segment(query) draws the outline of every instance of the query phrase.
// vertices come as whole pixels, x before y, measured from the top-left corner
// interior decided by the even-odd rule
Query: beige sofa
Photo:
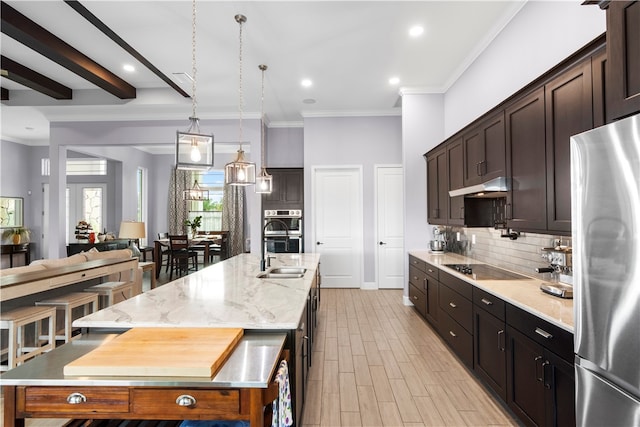
[[[131,249],[121,249],[117,250],[100,252],[94,249],[64,258],[56,259],[42,259],[33,261],[27,266],[15,267],[1,270],[0,273],[3,276],[36,271],[44,271],[44,270],[78,264],[99,259],[110,259],[131,258]],[[138,268],[135,277],[133,289],[133,294],[136,295],[142,292],[142,269]],[[109,281],[119,281],[119,273],[112,274],[114,275],[107,276]]]

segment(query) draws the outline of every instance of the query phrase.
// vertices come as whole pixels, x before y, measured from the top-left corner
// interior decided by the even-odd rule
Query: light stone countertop
[[[300,254],[277,254],[271,263],[271,267],[286,266],[301,266],[308,269],[301,279],[258,279],[260,256],[242,254],[207,267],[154,289],[74,321],[73,325],[77,327],[126,329],[134,327],[239,327],[245,329],[291,330],[297,328],[319,263],[320,255],[312,253]]]
[[[430,264],[437,266],[442,270],[502,299],[559,327],[573,333],[574,327],[573,299],[564,299],[543,293],[539,287],[541,283],[548,283],[540,279],[520,280],[475,280],[450,268],[444,266],[444,264],[469,263],[484,263],[462,255],[447,253],[437,254],[427,251],[410,251],[409,254]],[[520,275],[530,277],[518,272],[513,272]]]

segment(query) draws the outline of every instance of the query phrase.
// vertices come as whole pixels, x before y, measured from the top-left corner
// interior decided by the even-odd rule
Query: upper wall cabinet
[[[474,127],[463,136],[464,160],[464,186],[469,186],[482,183],[494,178],[505,175],[505,140],[504,115],[502,111],[498,114],[493,116]]]
[[[607,53],[608,57],[607,84],[606,92],[607,96],[607,121],[609,122],[640,112],[640,1],[613,1],[608,4],[607,13]]]
[[[521,98],[505,110],[507,153],[507,176],[510,181],[510,189],[507,194],[506,218],[508,227],[518,230],[528,230],[545,232],[546,228],[546,179],[545,156],[545,114],[544,91],[542,87]]]
[[[463,142],[462,138],[456,138],[446,144],[447,158],[447,164],[448,190],[455,190],[464,187],[463,154]],[[464,196],[448,197],[447,191],[448,203],[448,217],[447,221],[448,225],[464,225]]]
[[[447,156],[446,147],[439,147],[437,150],[433,150],[425,155],[427,162],[427,195],[428,223],[434,225],[446,225],[448,214],[448,201]]]
[[[592,77],[592,63],[590,57],[566,71],[545,85],[546,144],[547,214],[547,227],[548,231],[571,232],[571,210],[570,137],[577,134],[593,128]]]
[[[267,170],[273,177],[273,189],[272,193],[263,195],[263,209],[302,209],[304,204],[304,184],[303,186],[304,175],[303,168],[275,168]]]

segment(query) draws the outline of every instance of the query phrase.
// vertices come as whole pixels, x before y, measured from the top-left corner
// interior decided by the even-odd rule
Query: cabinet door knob
[[[195,398],[193,396],[189,395],[180,395],[176,400],[176,404],[182,407],[193,407],[195,406],[197,402]]]
[[[449,304],[452,308],[456,308],[457,306],[455,303],[451,302]]]
[[[86,398],[82,393],[75,392],[71,394],[66,399],[69,404],[78,404],[85,403],[87,399]]]
[[[386,242],[384,242],[380,241],[379,244],[380,245],[386,245]]]
[[[318,245],[322,245],[325,243],[318,241],[315,243]]]

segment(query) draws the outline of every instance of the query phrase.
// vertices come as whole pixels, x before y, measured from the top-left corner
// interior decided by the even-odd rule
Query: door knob
[[[380,241],[379,244],[380,245],[386,245],[386,242],[384,242]]]
[[[325,243],[317,241],[316,243],[317,245],[321,245]]]

